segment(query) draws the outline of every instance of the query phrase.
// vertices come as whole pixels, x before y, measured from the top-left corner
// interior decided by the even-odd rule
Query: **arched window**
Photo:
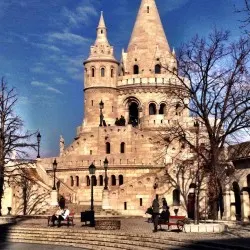
[[[111,184],[112,186],[116,186],[116,179],[115,175],[112,175],[111,178]]]
[[[103,68],[101,68],[101,77],[104,77],[105,75],[105,69]]]
[[[166,103],[165,105],[164,103],[160,105],[159,114],[165,114],[166,110]]]
[[[93,175],[91,176],[92,180],[93,186],[97,186],[97,180],[95,175]]]
[[[173,192],[173,205],[175,206],[179,206],[180,204],[180,190],[178,189],[174,189]]]
[[[111,150],[111,147],[109,142],[106,142],[106,154],[110,154]]]
[[[103,176],[101,174],[99,177],[99,185],[102,186],[103,186]]]
[[[70,179],[71,187],[75,186],[74,185],[74,181],[73,176],[70,176]]]
[[[156,113],[156,105],[153,103],[152,102],[149,106],[149,115],[155,115]]]
[[[138,65],[134,65],[133,70],[134,75],[135,74],[139,74],[139,66]]]
[[[124,181],[123,183],[123,175],[119,175],[119,185],[123,185]]]
[[[123,141],[120,146],[120,153],[125,153],[125,143]]]
[[[147,6],[147,13],[149,13],[149,6]]]
[[[103,34],[103,30],[101,30],[101,34]]]
[[[87,186],[90,186],[90,177],[88,176],[86,176],[86,182]]]
[[[75,181],[76,179],[76,186],[79,187],[79,176],[76,176]]]
[[[94,77],[95,77],[95,69],[93,67],[91,70],[91,76]]]
[[[114,70],[115,69],[111,68],[111,78],[113,78],[114,74]]]
[[[161,74],[161,66],[162,65],[159,64],[155,65],[155,74]]]

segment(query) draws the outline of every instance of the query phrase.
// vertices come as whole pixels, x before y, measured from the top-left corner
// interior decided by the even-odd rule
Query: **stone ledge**
[[[227,230],[227,225],[223,224],[210,223],[206,224],[201,224],[197,225],[193,224],[189,224],[185,225],[185,230],[186,232],[205,233],[219,233],[223,232]]]
[[[98,230],[120,230],[121,225],[121,221],[119,220],[110,220],[106,219],[108,220],[96,220],[95,223],[95,229]]]
[[[16,223],[16,217],[14,216],[1,216],[0,219],[0,225],[5,224],[12,224]]]

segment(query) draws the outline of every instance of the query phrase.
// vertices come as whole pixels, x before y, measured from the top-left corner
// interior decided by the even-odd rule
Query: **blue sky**
[[[59,151],[59,138],[60,134],[64,135],[66,146],[73,141],[76,134],[76,127],[82,123],[83,117],[83,62],[88,56],[90,45],[94,42],[96,35],[96,29],[99,19],[100,11],[104,11],[104,16],[108,31],[108,37],[110,42],[115,48],[116,59],[120,59],[121,49],[127,47],[140,3],[140,0],[19,0],[0,0],[0,76],[4,76],[10,86],[16,87],[19,97],[17,111],[24,121],[26,128],[32,131],[39,129],[42,135],[41,152],[41,157],[56,156]],[[177,48],[184,42],[189,40],[196,34],[207,35],[214,27],[231,30],[232,39],[237,39],[243,32],[239,29],[241,16],[235,13],[235,7],[242,8],[244,0],[156,0],[157,4],[170,46]]]

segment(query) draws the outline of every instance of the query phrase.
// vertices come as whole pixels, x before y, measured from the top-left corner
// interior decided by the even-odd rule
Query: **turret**
[[[118,62],[114,56],[113,46],[110,45],[107,36],[107,30],[103,16],[103,13],[101,12],[100,20],[97,29],[97,36],[94,45],[91,46],[89,56],[84,63],[85,70],[84,73],[84,95],[85,99],[84,104],[84,126],[96,126],[100,123],[99,120],[99,104],[101,100],[104,102],[104,106],[103,113],[106,124],[112,124],[113,126],[116,116],[116,87],[118,67]]]
[[[166,70],[160,68],[161,64],[165,67],[175,67],[175,58],[172,53],[169,46],[161,21],[155,1],[156,0],[142,0],[130,40],[127,51],[126,56],[123,53],[123,58],[127,58],[127,60],[123,62],[123,70],[125,75],[140,75],[144,77],[152,77],[156,72],[157,74],[166,72]]]

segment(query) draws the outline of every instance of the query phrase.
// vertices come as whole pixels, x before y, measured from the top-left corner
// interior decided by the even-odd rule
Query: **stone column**
[[[230,220],[236,220],[236,211],[235,200],[235,196],[233,191],[230,191],[230,202],[231,200],[230,205]]]
[[[230,220],[231,218],[231,204],[230,189],[229,185],[227,184],[225,188],[225,191],[223,195],[224,205],[224,209],[223,220]]]
[[[58,194],[57,190],[52,190],[51,193],[51,201],[50,205],[53,206],[57,206],[58,204]]]
[[[244,190],[243,192],[242,190],[241,197],[241,213],[242,221],[246,221],[248,222],[249,220],[250,212],[249,205],[250,207],[249,200],[249,196],[248,192]]]
[[[109,190],[107,189],[105,190],[104,188],[102,195],[102,209],[108,209],[112,208],[110,207],[109,198]]]

